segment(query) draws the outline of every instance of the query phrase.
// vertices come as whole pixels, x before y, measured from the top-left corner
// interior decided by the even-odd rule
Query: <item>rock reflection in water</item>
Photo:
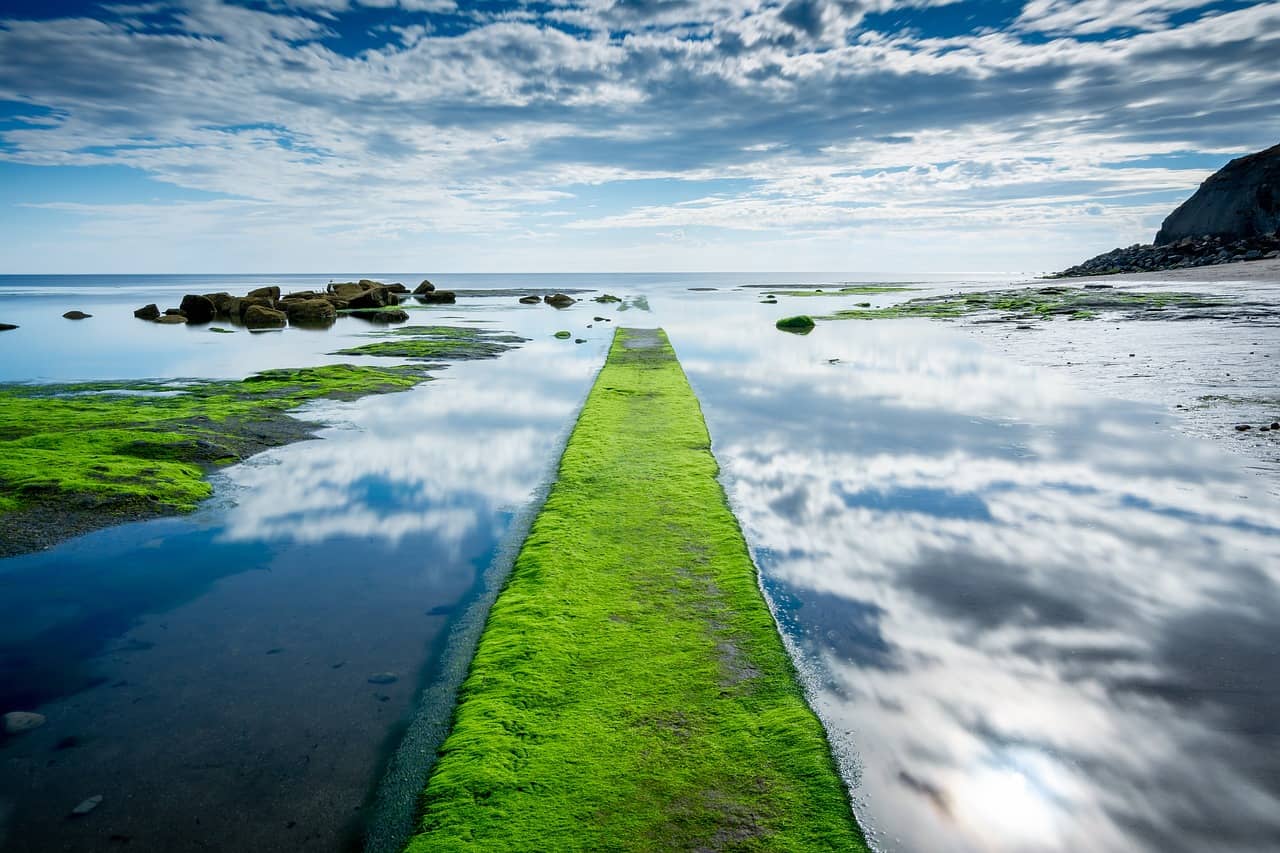
[[[886,851],[987,851],[1259,851],[1280,849],[1280,686],[1275,677],[1280,635],[1280,514],[1275,500],[1220,449],[1170,434],[1153,407],[1092,399],[1049,375],[1009,365],[958,334],[912,323],[874,329],[824,329],[807,339],[728,341],[707,349],[694,334],[673,333],[704,406],[731,497],[763,571],[764,581],[853,785],[860,815]],[[744,360],[733,367],[719,362],[732,349]]]

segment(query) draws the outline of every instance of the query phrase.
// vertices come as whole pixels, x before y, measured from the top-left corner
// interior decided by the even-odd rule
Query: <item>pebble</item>
[[[3,731],[9,735],[18,734],[33,730],[44,725],[46,721],[46,716],[37,713],[21,711],[14,711],[4,714],[3,721]]]
[[[79,803],[70,813],[74,816],[82,816],[87,815],[98,807],[102,803],[104,799],[103,795],[98,794],[88,798]]]
[[[383,672],[373,674],[367,679],[369,684],[391,684],[398,681],[398,674],[391,672]]]

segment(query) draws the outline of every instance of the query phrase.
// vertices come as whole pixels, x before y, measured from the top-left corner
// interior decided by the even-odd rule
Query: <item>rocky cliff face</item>
[[[1163,246],[1189,238],[1201,238],[1207,235],[1232,240],[1248,239],[1273,234],[1280,229],[1280,144],[1263,151],[1233,160],[1205,181],[1194,194],[1167,217],[1155,239],[1155,246]]]

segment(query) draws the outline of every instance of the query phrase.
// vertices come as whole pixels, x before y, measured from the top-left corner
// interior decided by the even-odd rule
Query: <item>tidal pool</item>
[[[625,297],[624,303],[522,307],[510,294],[414,312],[410,323],[478,323],[531,339],[496,360],[453,365],[411,392],[310,407],[308,416],[332,425],[316,440],[270,451],[216,476],[216,497],[195,515],[103,530],[40,553],[0,561],[0,704],[47,715],[44,727],[0,743],[0,842],[6,850],[206,849],[334,849],[358,845],[372,810],[414,791],[402,774],[377,793],[388,761],[423,715],[448,715],[438,692],[451,630],[492,596],[493,570],[554,469],[561,445],[617,324],[665,327],[700,398],[730,497],[762,573],[762,583],[831,738],[860,819],[883,851],[1264,851],[1280,847],[1280,634],[1280,512],[1272,470],[1180,429],[1159,368],[1254,343],[1237,380],[1260,398],[1276,390],[1257,343],[1223,324],[1159,324],[1164,356],[1142,376],[1118,355],[1067,368],[1054,345],[1089,354],[1131,339],[1099,322],[1053,325],[1045,334],[912,320],[822,324],[805,338],[775,332],[777,318],[867,300],[877,307],[933,289],[994,286],[992,281],[914,281],[920,291],[760,303],[760,284],[797,287],[908,276],[431,276],[452,289],[592,288]],[[345,318],[329,331],[223,335],[135,322],[131,309],[147,302],[176,304],[181,294],[279,283],[295,290],[351,275],[258,278],[0,279],[0,319],[23,327],[0,335],[0,381],[241,376],[257,370],[344,361],[324,353],[368,342],[368,324]],[[66,819],[74,805],[101,793],[104,801],[85,818]],[[96,315],[76,324],[59,316],[74,307]],[[371,275],[413,285],[421,275]],[[587,344],[554,339],[562,328]]]

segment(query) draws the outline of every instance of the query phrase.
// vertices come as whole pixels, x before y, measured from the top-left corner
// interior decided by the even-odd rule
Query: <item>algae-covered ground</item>
[[[1208,316],[1206,309],[1225,310],[1232,304],[1223,298],[1191,293],[1169,292],[1147,292],[1094,287],[1078,288],[1052,286],[1014,290],[966,292],[916,298],[894,305],[876,308],[865,307],[841,310],[819,318],[827,320],[849,319],[956,318],[988,312],[1005,320],[1049,319],[1060,317],[1075,320],[1092,319],[1104,314],[1129,319],[1188,319],[1198,316]]]
[[[645,850],[866,850],[819,722],[807,704],[757,583],[755,568],[716,477],[717,468],[699,406],[663,332],[620,330],[566,447],[555,483],[493,608],[461,695],[453,727],[425,790],[421,824],[410,851]]]
[[[902,285],[854,285],[831,289],[769,289],[769,294],[794,297],[826,297],[860,295],[871,295],[912,291],[918,288]]]
[[[52,385],[15,385],[0,387],[0,557],[25,552],[73,535],[128,520],[191,510],[211,492],[205,474],[209,469],[237,461],[263,449],[308,437],[315,426],[288,416],[288,411],[317,398],[349,399],[373,393],[402,390],[429,378],[419,370],[332,365],[314,368],[264,371],[240,381],[106,382]]]
[[[371,343],[343,349],[333,354],[393,357],[417,360],[461,360],[494,358],[528,340],[509,333],[470,327],[444,326],[406,326],[370,334],[380,339]]]

